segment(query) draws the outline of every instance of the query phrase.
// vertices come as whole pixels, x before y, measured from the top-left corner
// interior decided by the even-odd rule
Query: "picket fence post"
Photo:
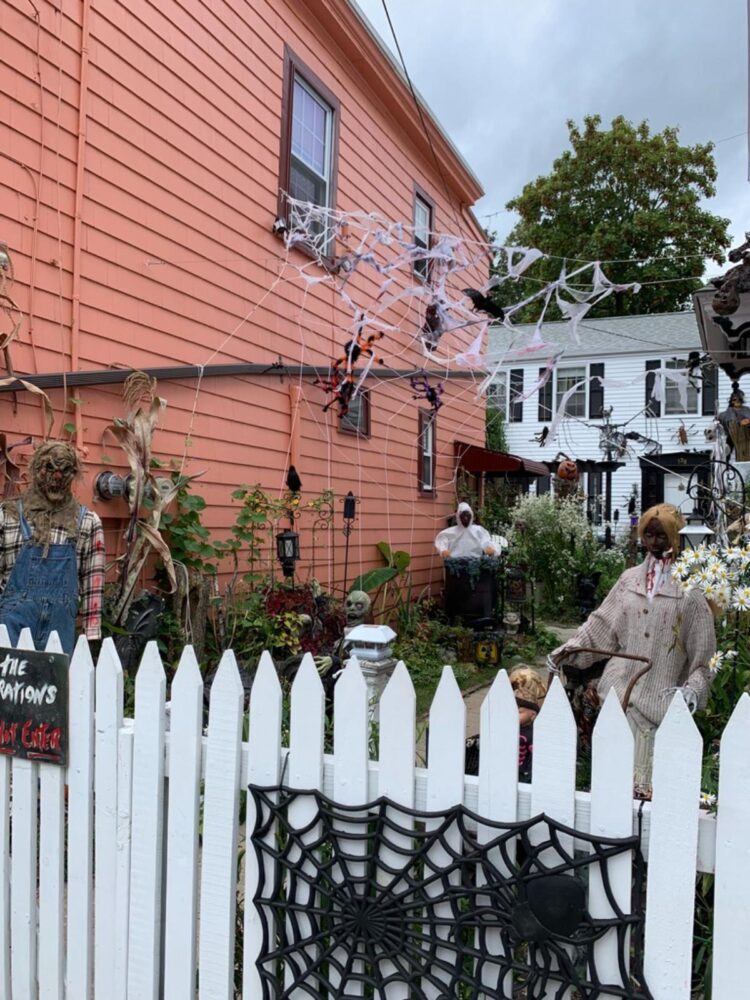
[[[264,651],[261,655],[251,692],[249,713],[248,772],[249,783],[259,786],[276,786],[279,782],[282,709],[282,691],[270,653]],[[245,879],[244,898],[243,1000],[260,1000],[263,994],[261,979],[255,963],[261,955],[263,939],[263,926],[253,899],[258,885],[259,871],[257,857],[250,843],[257,817],[254,800],[248,795],[246,830]],[[272,884],[274,862],[265,854],[263,860],[265,884]],[[276,831],[273,826],[268,833],[266,843],[272,846]]]
[[[92,997],[93,947],[93,899],[94,895],[93,870],[94,819],[93,814],[95,698],[95,671],[87,639],[82,635],[78,639],[71,662],[69,676],[69,702],[70,708],[68,784],[67,905],[66,975],[68,996],[88,1000]]]
[[[720,769],[716,839],[716,865],[714,895],[712,986],[712,1000],[734,1000],[748,991],[748,910],[750,906],[750,695],[743,693],[724,731],[720,746]]]
[[[30,760],[14,758],[12,764],[11,887],[11,987],[14,1000],[36,1000],[38,994],[37,959],[37,854],[38,816],[38,765]],[[30,630],[25,628],[20,632],[17,649],[35,650]]]
[[[115,935],[117,899],[115,875],[117,864],[118,734],[123,720],[123,672],[113,639],[107,636],[102,643],[95,674],[94,854],[94,909],[95,917],[94,940],[94,998],[112,994],[112,981],[115,964]]]
[[[184,1000],[195,994],[198,882],[199,815],[203,716],[203,680],[192,646],[185,646],[171,686],[168,800],[164,953],[164,1000]]]
[[[677,692],[656,734],[653,775],[653,793],[649,853],[644,965],[645,978],[655,1000],[686,1000],[690,997],[696,866],[702,748],[702,740],[681,694]]]
[[[234,951],[236,924],[238,818],[244,692],[233,651],[225,651],[222,657],[211,687],[209,714],[203,817],[203,843],[200,894],[199,965],[199,993],[201,1000],[230,1000],[234,995]]]
[[[65,769],[57,764],[39,762],[39,866],[38,983],[40,1000],[63,1000],[64,981],[64,855]],[[51,653],[63,653],[57,632],[53,630],[44,649]]]

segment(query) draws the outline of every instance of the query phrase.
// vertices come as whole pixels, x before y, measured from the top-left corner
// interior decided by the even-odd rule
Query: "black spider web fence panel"
[[[618,998],[653,1000],[642,972],[644,868],[637,837],[611,839],[581,834],[543,815],[508,825],[483,819],[461,806],[437,814],[406,809],[386,798],[354,807],[337,804],[319,792],[250,785],[257,818],[250,839],[258,861],[259,883],[254,899],[265,936],[258,967],[265,999],[370,997],[389,1000],[395,983],[411,998],[492,998],[538,1000]],[[632,859],[633,889],[631,913],[622,911],[612,889],[610,864],[625,855]],[[596,946],[607,934],[616,937],[619,971],[617,982],[603,981],[596,965]],[[596,867],[612,914],[606,918],[592,917],[588,904],[589,875]],[[305,826],[295,829],[288,817],[304,803]],[[478,839],[477,826],[483,830],[483,844]]]

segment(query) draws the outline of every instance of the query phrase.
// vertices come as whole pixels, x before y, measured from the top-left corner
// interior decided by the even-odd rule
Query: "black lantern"
[[[344,525],[343,532],[346,539],[345,550],[344,585],[345,593],[347,589],[348,577],[349,548],[350,534],[351,536],[353,522],[356,518],[356,506],[358,501],[350,489],[345,497],[343,503],[343,515]]]
[[[686,518],[686,525],[679,531],[681,550],[696,549],[703,543],[707,542],[709,538],[713,536],[715,532],[708,528],[702,515],[696,507]]]
[[[276,536],[277,557],[281,565],[284,576],[289,578],[294,576],[295,566],[300,557],[299,541],[299,537],[297,533],[288,529],[286,529]]]
[[[527,586],[527,577],[524,571],[519,567],[509,567],[506,572],[505,583],[505,593],[506,601],[511,604],[522,604],[526,602],[528,597]]]

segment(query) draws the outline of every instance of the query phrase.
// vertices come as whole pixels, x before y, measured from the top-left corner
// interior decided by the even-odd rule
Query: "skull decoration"
[[[370,611],[371,605],[371,601],[367,593],[360,590],[355,590],[348,594],[345,604],[346,614],[346,623],[347,627],[351,628],[365,623]]]

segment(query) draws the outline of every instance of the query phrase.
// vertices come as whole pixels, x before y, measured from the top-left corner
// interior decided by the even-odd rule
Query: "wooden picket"
[[[688,1000],[690,995],[695,885],[695,863],[697,850],[699,801],[702,753],[702,741],[682,695],[677,692],[656,735],[647,898],[644,966],[645,976],[655,1000]]]
[[[77,643],[70,667],[70,755],[67,769],[0,757],[0,996],[9,1000],[135,1000],[230,999],[241,974],[243,1000],[259,1000],[263,993],[256,963],[263,951],[263,926],[253,900],[259,876],[257,857],[249,839],[256,817],[248,798],[247,829],[239,830],[240,799],[248,784],[321,790],[337,802],[358,806],[381,794],[394,801],[388,812],[404,827],[381,850],[377,884],[399,889],[398,871],[412,851],[411,822],[397,807],[445,811],[463,800],[492,821],[511,822],[541,813],[593,836],[620,838],[641,827],[648,864],[648,892],[645,922],[645,976],[655,1000],[689,1000],[695,871],[716,871],[713,986],[714,1000],[734,1000],[746,992],[745,932],[750,916],[750,696],[743,695],[722,737],[718,816],[698,811],[702,741],[680,695],[675,698],[656,737],[653,802],[640,807],[632,799],[633,738],[616,697],[607,698],[594,731],[591,793],[575,793],[575,725],[561,685],[555,680],[536,724],[532,786],[517,784],[518,716],[507,676],[500,670],[482,706],[479,777],[463,775],[465,708],[451,668],[445,668],[430,711],[430,752],[428,769],[415,768],[415,695],[406,665],[399,663],[380,702],[379,760],[370,761],[367,692],[359,665],[352,659],[337,681],[334,698],[332,755],[324,756],[324,693],[313,659],[306,655],[292,687],[289,750],[282,747],[282,693],[271,657],[261,657],[251,696],[248,742],[242,744],[243,694],[234,656],[225,654],[213,685],[208,734],[203,733],[202,676],[191,650],[185,649],[172,686],[169,731],[165,729],[166,679],[155,645],[148,646],[137,675],[135,720],[122,719],[122,672],[115,646],[106,639],[95,670],[84,638]],[[608,862],[608,884],[620,911],[631,910],[631,862],[624,856]],[[601,982],[621,983],[614,931],[596,944],[594,962]],[[244,968],[236,968],[238,850],[244,851]],[[595,918],[613,915],[601,875],[594,863],[589,878],[589,910]],[[381,961],[380,973],[390,977],[387,1000],[406,1000],[415,990],[402,980],[399,959]],[[452,948],[447,945],[422,981],[425,997],[438,996]],[[315,806],[303,796],[291,806],[287,819],[293,829],[306,829]],[[358,841],[342,840],[350,855],[348,877],[356,882],[366,871],[357,861]],[[434,847],[428,861],[438,872],[449,860],[443,847]],[[497,982],[497,965],[485,960],[481,977],[488,987]],[[346,973],[340,987],[353,997],[367,992]],[[288,985],[305,966],[289,957],[285,972]],[[499,938],[485,935],[486,954],[501,956]],[[476,836],[485,843],[493,828],[480,822]],[[334,956],[344,969],[350,957],[342,948]],[[265,857],[263,875],[272,878],[274,862]],[[437,913],[449,920],[451,907],[438,903]],[[309,828],[302,836],[309,843],[318,833]],[[33,648],[26,632],[19,648]]]
[[[733,1000],[747,992],[748,972],[747,966],[748,930],[747,910],[750,891],[750,695],[744,693],[734,710],[721,740],[720,775],[718,795],[719,803],[716,837],[716,870],[714,900],[714,947],[712,967],[712,1000]]]

